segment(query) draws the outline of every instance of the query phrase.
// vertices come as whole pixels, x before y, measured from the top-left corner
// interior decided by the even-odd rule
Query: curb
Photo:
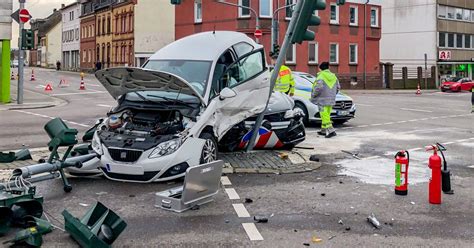
[[[13,103],[9,103],[4,105],[0,105],[0,111],[5,110],[18,110],[37,109],[41,109],[54,107],[59,106],[64,106],[68,104],[69,103],[65,100],[55,97],[44,94],[26,89],[23,91],[27,91],[33,94],[38,94],[55,100],[51,102],[37,103],[39,104],[33,103],[25,103],[21,104]],[[13,102],[17,99],[12,99]]]

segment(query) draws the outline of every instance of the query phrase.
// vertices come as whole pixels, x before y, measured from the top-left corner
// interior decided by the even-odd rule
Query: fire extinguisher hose
[[[443,151],[446,151],[446,148],[442,145],[440,143],[436,143],[437,147],[438,145],[438,150],[439,150],[441,154],[443,159],[443,164],[445,172],[447,169],[447,164]]]

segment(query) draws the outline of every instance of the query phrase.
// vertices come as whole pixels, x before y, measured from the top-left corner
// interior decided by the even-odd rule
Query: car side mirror
[[[236,96],[237,95],[235,91],[227,87],[223,89],[220,93],[220,100],[223,100],[228,98],[232,98]]]

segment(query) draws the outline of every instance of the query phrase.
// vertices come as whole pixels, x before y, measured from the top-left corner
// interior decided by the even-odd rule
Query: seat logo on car
[[[120,155],[121,160],[122,159],[126,159],[127,155],[127,153],[125,152],[121,152]]]

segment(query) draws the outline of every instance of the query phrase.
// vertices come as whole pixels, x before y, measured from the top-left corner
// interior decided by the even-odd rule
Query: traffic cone
[[[30,81],[35,81],[34,69],[32,69],[31,77]]]
[[[85,84],[83,80],[81,80],[80,86],[79,90],[86,90]]]
[[[45,87],[44,91],[45,89],[45,93],[46,92],[54,90],[53,89],[51,83],[48,83]]]
[[[421,95],[422,93],[421,94],[420,84],[417,85],[416,95]]]
[[[11,73],[11,80],[16,80],[13,70]]]
[[[58,87],[62,88],[66,87],[70,86],[69,85],[65,79],[61,79],[59,85],[58,83]]]

